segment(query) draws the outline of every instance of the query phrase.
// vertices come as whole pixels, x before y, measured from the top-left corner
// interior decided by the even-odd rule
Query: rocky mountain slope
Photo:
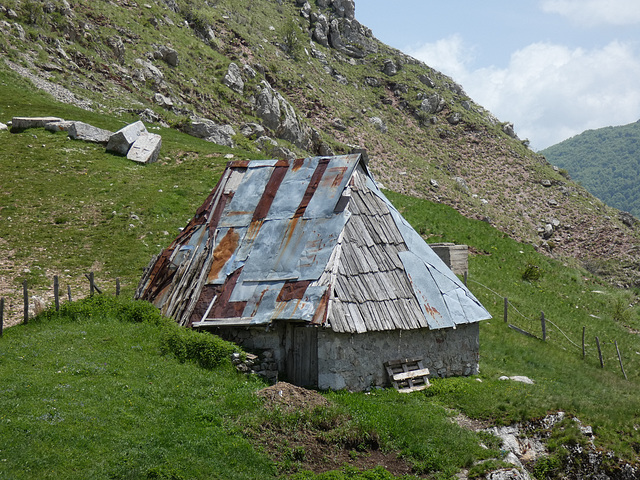
[[[631,124],[586,131],[540,152],[553,164],[568,171],[572,178],[580,183],[592,193],[609,205],[631,213],[636,217],[640,216],[640,144],[640,120]]]
[[[624,285],[640,285],[636,267],[639,263],[638,241],[640,231],[637,220],[605,205],[518,139],[511,124],[500,121],[470,98],[455,81],[410,57],[379,42],[368,28],[357,21],[354,0],[255,0],[247,3],[234,0],[167,0],[92,2],[60,0],[34,1],[0,0],[0,48],[4,59],[0,68],[11,68],[61,100],[104,113],[135,112],[145,121],[169,125],[213,142],[261,153],[267,158],[344,153],[359,149],[367,152],[373,172],[385,188],[451,205],[468,217],[486,220],[513,238],[532,243],[549,254],[579,258],[588,267]]]

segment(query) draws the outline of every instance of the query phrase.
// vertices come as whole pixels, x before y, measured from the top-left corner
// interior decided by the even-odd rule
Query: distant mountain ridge
[[[539,152],[545,156],[550,163],[568,171],[572,178],[583,185],[587,190],[607,204],[623,211],[629,212],[636,217],[640,217],[640,120],[627,125],[589,130]]]

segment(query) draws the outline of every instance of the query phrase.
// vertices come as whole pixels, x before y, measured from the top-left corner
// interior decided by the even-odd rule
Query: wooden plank
[[[398,391],[406,393],[425,389],[430,386],[428,378],[429,370],[423,367],[421,358],[406,358],[385,362],[384,364],[392,384]]]
[[[522,329],[511,324],[507,325],[514,330],[520,333],[533,338],[540,339],[535,335],[530,333]]]
[[[252,317],[234,317],[236,318],[220,319],[213,319],[197,322],[195,322],[191,325],[194,327],[207,327],[230,326],[250,326],[253,319]]]
[[[406,388],[397,390],[401,393],[412,393],[412,392],[424,390],[430,386],[430,384],[423,384],[423,385],[411,387],[412,388]]]
[[[426,368],[422,368],[422,369],[410,371],[399,373],[393,375],[393,379],[396,381],[405,380],[416,377],[429,375],[430,371]]]
[[[416,363],[423,360],[422,358],[418,357],[414,358],[408,358],[393,360],[385,362],[385,366],[396,367],[401,367],[403,363],[404,364],[409,363]]]
[[[344,333],[348,332],[355,331],[355,326],[351,325],[349,321],[350,317],[345,314],[345,310],[341,301],[339,300],[333,299],[330,303],[330,313],[329,317],[331,324],[331,328],[335,331],[339,333]]]

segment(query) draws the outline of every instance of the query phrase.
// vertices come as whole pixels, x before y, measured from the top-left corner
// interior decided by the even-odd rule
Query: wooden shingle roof
[[[378,331],[446,328],[491,317],[486,310],[401,216],[377,187],[359,154],[334,157],[313,157],[289,163],[281,161],[237,162],[229,164],[216,188],[181,235],[148,267],[136,295],[151,301],[183,325],[211,326],[268,324],[278,320],[305,322],[330,327],[336,332],[355,333]]]

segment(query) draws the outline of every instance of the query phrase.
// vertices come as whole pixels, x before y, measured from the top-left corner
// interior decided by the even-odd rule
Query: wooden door
[[[287,375],[290,382],[296,385],[306,387],[316,387],[318,383],[318,366],[317,335],[317,327],[313,327],[304,325],[295,325],[289,324],[290,336],[289,351],[287,357]]]

